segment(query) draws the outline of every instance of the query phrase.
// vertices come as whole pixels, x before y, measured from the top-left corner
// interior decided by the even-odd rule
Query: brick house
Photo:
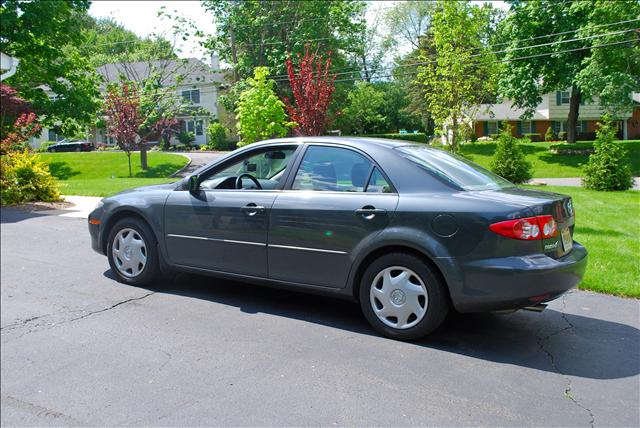
[[[542,101],[535,110],[532,117],[526,120],[520,119],[525,110],[512,107],[512,101],[507,100],[497,104],[485,104],[481,105],[473,123],[474,131],[476,137],[490,136],[499,132],[500,124],[506,120],[511,124],[514,135],[519,137],[530,133],[533,140],[544,140],[544,135],[550,126],[557,133],[566,130],[566,125],[569,109],[570,91],[557,91],[542,97]],[[597,123],[604,113],[596,98],[590,103],[582,103],[579,110],[578,133],[578,140],[594,140]],[[633,93],[634,109],[615,118],[618,129],[618,139],[640,139],[640,94]]]

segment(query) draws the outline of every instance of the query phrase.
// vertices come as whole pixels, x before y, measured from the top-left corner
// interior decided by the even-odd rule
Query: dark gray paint
[[[282,145],[299,147],[278,189],[270,191],[207,190],[189,193],[187,179],[175,184],[149,187],[126,192],[104,200],[105,205],[90,215],[102,220],[103,226],[90,226],[93,248],[104,253],[105,236],[113,222],[128,212],[147,220],[157,236],[161,253],[165,262],[181,270],[255,281],[282,287],[295,287],[353,298],[356,294],[358,275],[366,264],[368,256],[400,247],[419,253],[439,270],[447,284],[453,305],[458,311],[471,311],[516,308],[531,304],[531,298],[543,296],[549,301],[578,284],[586,268],[587,251],[577,243],[571,254],[563,255],[558,249],[544,253],[545,241],[522,241],[505,238],[489,231],[488,226],[497,221],[553,213],[561,227],[573,228],[573,216],[567,213],[568,197],[554,193],[512,188],[499,191],[464,191],[430,174],[393,150],[408,143],[381,139],[308,137],[274,140],[245,147],[197,171],[200,177],[225,166],[248,151],[263,150]],[[324,192],[302,192],[288,190],[304,149],[310,144],[328,144],[352,149],[368,156],[383,171],[395,191],[391,194]],[[386,210],[366,221],[355,212],[364,207]],[[240,209],[252,203],[265,208],[251,217]],[[168,236],[183,235],[200,239]]]

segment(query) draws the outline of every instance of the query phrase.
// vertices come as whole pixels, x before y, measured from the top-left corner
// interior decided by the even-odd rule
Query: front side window
[[[227,166],[207,177],[200,185],[206,189],[233,189],[236,178],[243,174],[248,174],[260,182],[262,189],[274,189],[278,186],[291,159],[295,151],[295,147],[288,146],[284,148],[275,148],[267,151],[253,152],[249,153]],[[254,188],[251,180],[243,180],[243,188]]]
[[[350,192],[363,192],[366,186],[371,171],[372,163],[364,156],[352,150],[337,147],[311,146],[306,151],[301,164],[297,172],[291,190],[335,191]]]
[[[464,158],[442,150],[422,146],[412,145],[397,148],[401,155],[423,168],[435,176],[465,190],[496,190],[515,186],[501,177]]]

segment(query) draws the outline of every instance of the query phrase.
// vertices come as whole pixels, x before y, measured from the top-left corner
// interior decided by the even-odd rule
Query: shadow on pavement
[[[2,224],[15,223],[37,217],[55,215],[59,215],[63,213],[63,211],[54,209],[34,209],[9,206],[0,208],[0,223]]]
[[[420,346],[489,361],[552,372],[560,372],[566,375],[597,379],[615,379],[633,376],[640,373],[640,330],[629,325],[547,309],[542,313],[519,311],[510,315],[486,314],[456,314],[449,317],[441,328],[424,340],[410,344],[399,344],[399,346]],[[359,306],[355,303],[333,298],[188,274],[178,274],[173,280],[158,284],[152,291],[194,298],[234,307],[247,314],[263,313],[301,320],[365,335],[377,336],[361,314]],[[115,281],[113,273],[108,269],[103,275]]]

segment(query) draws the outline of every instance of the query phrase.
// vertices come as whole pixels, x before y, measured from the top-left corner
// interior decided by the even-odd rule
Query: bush
[[[567,133],[564,131],[560,131],[558,134],[558,140],[565,141],[567,140]]]
[[[548,127],[548,128],[545,134],[545,141],[556,141],[557,139],[557,137],[552,127]]]
[[[527,182],[531,177],[531,164],[525,159],[524,155],[518,146],[518,141],[511,133],[511,126],[506,126],[501,132],[498,137],[496,143],[496,150],[493,156],[490,167],[492,171],[515,184]]]
[[[60,195],[57,184],[50,172],[48,166],[45,162],[39,160],[37,156],[31,154],[27,151],[21,152],[12,152],[0,157],[2,173],[0,181],[0,200],[2,205],[9,204],[14,204],[35,201],[53,202],[60,200]]]
[[[584,186],[590,189],[611,191],[616,190],[627,190],[631,188],[633,184],[633,180],[630,163],[625,148],[620,144],[613,143],[616,134],[616,130],[608,120],[599,124],[596,140],[594,143],[594,152],[589,156],[589,160],[585,169]]]
[[[216,122],[212,122],[207,128],[207,132],[208,140],[207,149],[212,150],[229,150],[229,143],[227,139],[227,130],[224,126]],[[234,149],[235,147],[235,143],[233,143]]]
[[[182,144],[185,146],[192,146],[195,141],[195,134],[192,132],[188,132],[184,131],[186,132],[180,132],[177,136],[177,138],[180,142]]]
[[[541,140],[541,134],[537,133],[526,133],[522,135],[524,136],[523,137],[527,138],[532,142],[540,142]]]
[[[41,143],[40,147],[37,148],[37,152],[46,152],[48,147],[52,146],[53,145],[57,143],[53,141],[47,141],[42,143]]]

